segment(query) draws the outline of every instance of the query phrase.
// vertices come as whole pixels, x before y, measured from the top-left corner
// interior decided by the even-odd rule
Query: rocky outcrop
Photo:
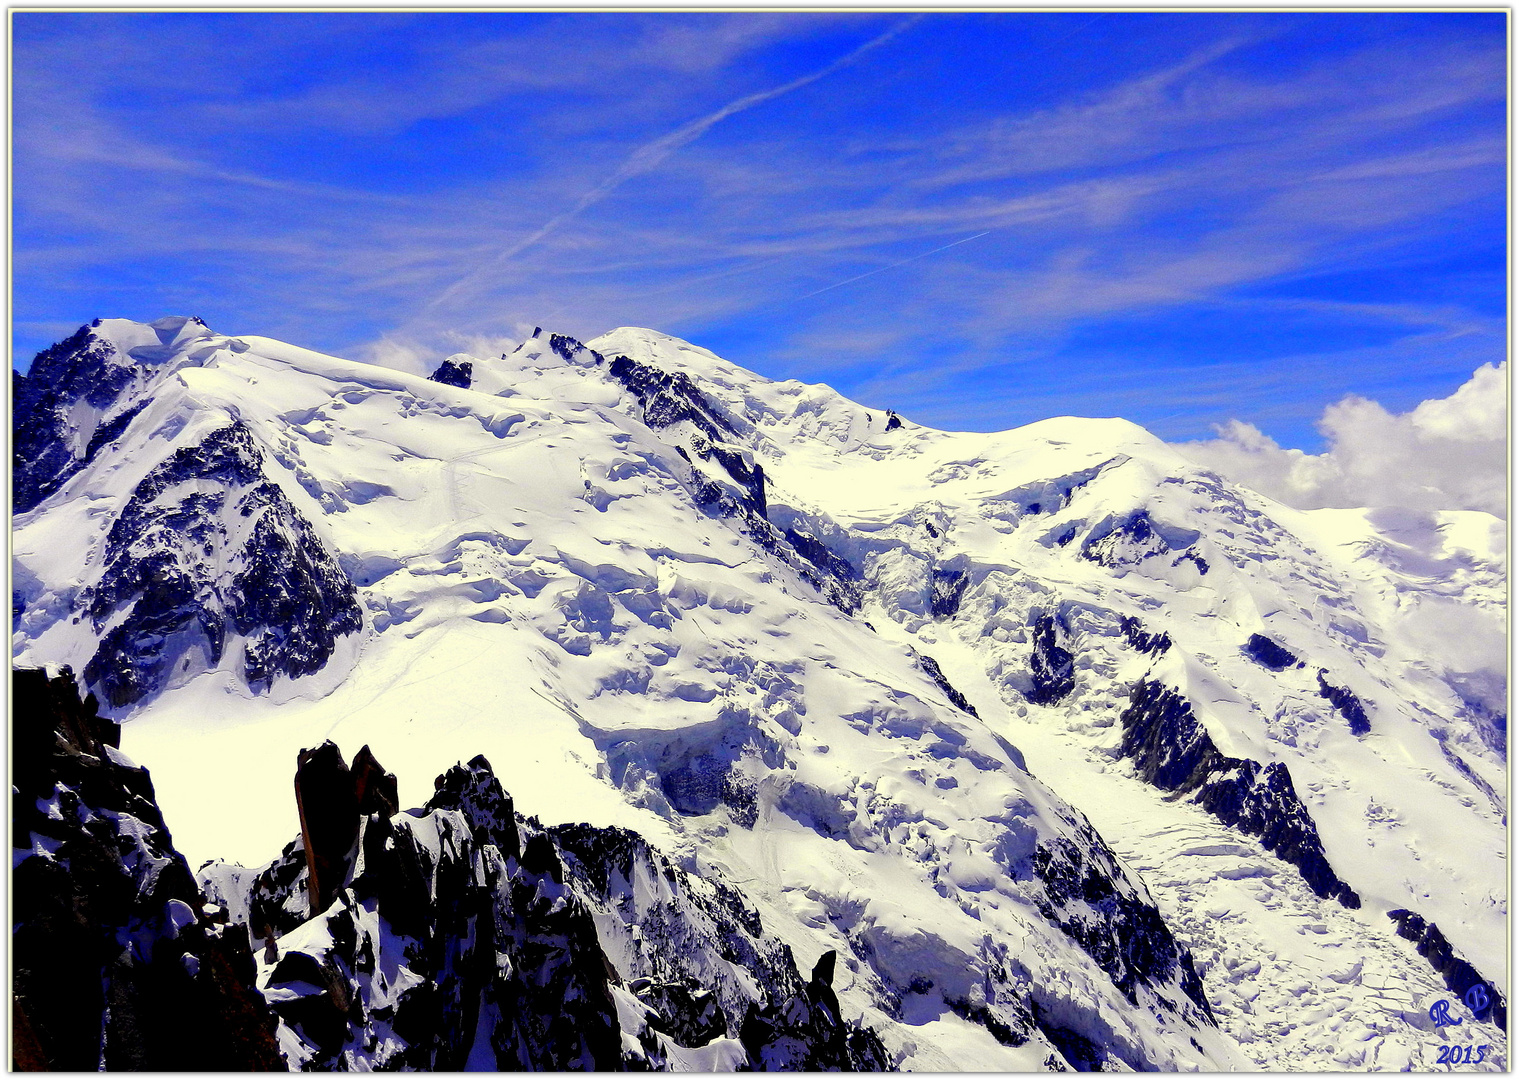
[[[583,352],[589,355],[592,362],[599,365],[603,362],[604,358],[593,350],[589,350],[585,345],[573,337],[551,332],[549,342],[551,351],[567,362],[574,362],[579,354]],[[535,332],[535,337],[542,332],[540,327]]]
[[[680,457],[691,466],[690,489],[697,502],[711,514],[738,520],[748,536],[791,568],[832,604],[851,615],[860,609],[865,588],[860,569],[829,545],[823,535],[830,530],[824,523],[798,515],[789,523],[772,524],[769,519],[768,477],[740,435],[739,424],[686,373],[664,369],[620,355],[612,357],[606,370],[637,401],[639,419],[666,438]],[[698,466],[698,462],[715,465],[714,470]],[[577,350],[585,348],[569,338]],[[600,363],[600,354],[589,352]]]
[[[298,756],[295,785],[302,844],[307,866],[307,884],[312,912],[323,912],[335,899],[338,888],[350,877],[360,821],[355,779],[335,743],[328,741],[313,749],[303,750]]]
[[[443,361],[430,377],[431,380],[443,384],[465,389],[470,388],[472,382],[473,366],[472,362],[466,361],[457,361],[450,358]]]
[[[1144,679],[1134,688],[1129,705],[1120,716],[1122,731],[1121,753],[1135,762],[1140,777],[1160,788],[1189,798],[1228,825],[1260,839],[1265,847],[1298,868],[1308,885],[1321,897],[1334,898],[1347,908],[1359,908],[1360,896],[1337,876],[1327,860],[1313,820],[1296,793],[1287,767],[1279,761],[1263,766],[1255,761],[1222,755],[1184,697],[1160,683]]]
[[[671,372],[618,355],[612,358],[608,370],[609,374],[635,396],[641,408],[643,421],[656,431],[682,421],[689,421],[710,440],[721,442],[736,434],[736,429],[721,409],[702,392],[691,377],[683,372]]]
[[[1027,694],[1029,702],[1040,705],[1053,705],[1064,699],[1075,687],[1074,655],[1061,645],[1067,638],[1067,632],[1063,623],[1054,614],[1040,613],[1032,620],[1033,649],[1030,662],[1031,689]]]
[[[261,954],[259,985],[280,1021],[281,1043],[292,1066],[304,1069],[551,1070],[579,1069],[885,1068],[888,1057],[874,1033],[842,1019],[825,963],[803,981],[788,948],[765,933],[758,915],[734,888],[686,873],[632,832],[578,825],[548,829],[519,816],[483,757],[445,772],[425,808],[393,814],[393,780],[364,748],[350,769],[330,742],[298,756],[297,788],[304,833],[279,858],[247,879],[203,867],[203,879],[226,883],[247,880],[242,893],[224,898]]]
[[[1394,921],[1397,935],[1415,943],[1418,951],[1442,977],[1447,987],[1479,1021],[1489,1020],[1500,1028],[1506,1029],[1506,1002],[1501,993],[1467,961],[1457,954],[1437,926],[1416,913],[1406,909],[1396,909],[1388,912],[1388,917]],[[1471,993],[1480,986],[1480,993]]]
[[[617,355],[608,366],[608,373],[637,399],[644,423],[658,432],[685,421],[693,429],[676,448],[688,461],[695,457],[716,463],[737,488],[737,494],[729,495],[721,484],[698,483],[695,490],[701,502],[765,522],[768,510],[764,469],[736,443],[737,429],[723,410],[699,389],[694,379],[682,372],[670,372]],[[582,349],[578,342],[554,334],[550,342],[562,340]]]
[[[822,540],[788,527],[784,535],[788,544],[814,567],[832,581],[853,591],[855,608],[858,607],[861,575],[858,569],[846,559],[838,555]]]
[[[920,668],[940,689],[955,707],[979,719],[979,714],[975,708],[961,692],[949,682],[937,661],[927,655],[915,653],[915,658]]]
[[[750,1068],[819,1071],[887,1069],[887,1054],[873,1031],[845,1020],[831,986],[834,965],[831,952],[816,961],[811,979],[804,981],[789,948],[764,932],[758,913],[739,892],[716,877],[691,875],[631,831],[576,825],[550,829],[547,834],[563,857],[568,882],[595,914],[605,950],[628,981],[628,988],[655,1011],[649,1022],[660,1032],[682,1031],[694,1039],[721,1030],[738,1040]]]
[[[1169,551],[1169,546],[1153,527],[1148,512],[1140,509],[1121,519],[1110,521],[1093,529],[1082,545],[1081,556],[1108,568],[1118,568],[1136,564],[1148,558]]]
[[[869,1028],[851,1027],[842,1021],[838,1000],[831,986],[836,955],[832,950],[819,959],[808,982],[788,999],[750,1008],[740,1028],[740,1038],[756,1071],[882,1071],[889,1067],[885,1047]]]
[[[170,455],[141,480],[107,534],[104,571],[99,581],[82,595],[83,611],[101,634],[99,647],[85,669],[85,679],[115,707],[127,706],[158,690],[177,661],[213,666],[220,662],[230,633],[244,640],[242,674],[252,688],[267,688],[278,676],[297,677],[322,669],[340,638],[362,628],[355,587],[284,492],[264,475],[261,453],[243,424],[235,422]]]
[[[1163,631],[1154,633],[1146,631],[1142,622],[1138,618],[1123,615],[1120,619],[1120,629],[1126,642],[1138,652],[1156,656],[1161,655],[1168,651],[1172,643],[1169,634]]]
[[[34,508],[84,466],[90,455],[76,456],[69,438],[68,413],[76,402],[82,402],[94,410],[107,410],[133,378],[132,369],[113,363],[115,349],[95,335],[92,326],[86,324],[69,337],[38,354],[32,362],[28,377],[15,383],[13,422],[13,505],[18,514]]]
[[[956,614],[969,583],[969,576],[964,570],[935,568],[931,574],[929,605],[930,614],[935,618],[947,618]]]
[[[1046,889],[1039,905],[1042,914],[1057,925],[1093,958],[1130,1002],[1136,1002],[1140,986],[1162,984],[1174,978],[1208,1023],[1215,1023],[1190,953],[1180,946],[1151,900],[1126,881],[1111,850],[1084,819],[1075,826],[1079,842],[1058,838],[1041,845],[1034,854],[1033,870]]]
[[[1192,546],[1200,536],[1195,530],[1177,528],[1156,522],[1145,509],[1141,508],[1121,517],[1111,517],[1094,527],[1083,542],[1080,553],[1082,557],[1105,567],[1123,572],[1154,558],[1175,554],[1174,559],[1164,559],[1172,568],[1184,562],[1191,562],[1201,576],[1208,573],[1209,563]],[[1072,533],[1069,538],[1063,536],[1056,542],[1063,546],[1075,537]]]
[[[1370,733],[1371,725],[1363,704],[1353,692],[1346,688],[1334,685],[1326,679],[1327,671],[1320,668],[1317,677],[1318,688],[1321,696],[1328,700],[1348,723],[1353,734],[1363,736]]]
[[[1279,672],[1295,666],[1301,666],[1298,657],[1275,640],[1263,634],[1255,633],[1249,638],[1242,651],[1254,662],[1272,671]]]
[[[13,684],[13,874],[12,878],[13,1066],[23,1070],[284,1070],[275,1037],[275,1019],[254,987],[254,963],[244,934],[228,930],[225,911],[205,901],[160,816],[149,775],[120,754],[117,725],[97,717],[94,697],[81,701],[71,672],[51,676],[36,670],[16,671]]]
[[[13,375],[13,508],[20,514],[35,508],[93,460],[101,449],[120,438],[147,403],[143,393],[164,369],[167,342],[209,341],[214,337],[201,320],[191,317],[169,317],[138,328],[136,337],[144,343],[130,348],[111,339],[98,318],[34,357],[26,376]],[[176,357],[176,366],[200,364],[215,349]]]
[[[80,701],[72,676],[20,671],[16,680],[13,1063],[18,1069],[278,1069],[559,1070],[608,1069],[884,1069],[890,1061],[875,1033],[844,1019],[832,987],[832,953],[804,980],[787,946],[765,933],[755,908],[727,884],[690,875],[632,832],[579,825],[549,829],[519,815],[482,757],[447,771],[424,808],[397,814],[395,780],[364,747],[349,767],[331,742],[298,755],[296,787],[303,835],[255,875],[208,863],[198,885],[164,827],[147,775],[116,752],[118,726],[95,715],[95,700]]]

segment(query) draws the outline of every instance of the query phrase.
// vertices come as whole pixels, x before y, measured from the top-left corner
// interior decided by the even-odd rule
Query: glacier
[[[816,385],[764,379],[691,344],[648,329],[622,328],[586,342],[539,330],[507,355],[449,357],[430,379],[172,317],[149,325],[102,319],[42,355],[15,390],[13,665],[79,672],[131,759],[148,767],[175,842],[211,889],[271,872],[302,828],[289,789],[297,754],[329,740],[351,759],[363,746],[395,770],[399,807],[428,804],[435,782],[479,755],[536,828],[612,830],[675,874],[735,891],[804,970],[829,953],[840,1018],[876,1033],[890,1067],[922,1070],[1157,1069],[1374,1070],[1430,1067],[1440,1045],[1487,1043],[1482,1069],[1507,1069],[1506,575],[1504,522],[1476,511],[1294,510],[1223,479],[1129,422],[1061,417],[996,434],[940,432]],[[1480,982],[1495,1004],[1460,1027],[1437,1027],[1428,1009]],[[626,985],[641,977],[620,930],[600,919],[601,947]],[[738,1051],[664,1059],[666,1067],[732,1068]],[[312,1047],[282,1020],[285,1061],[309,1064]],[[279,933],[317,934],[312,909]]]

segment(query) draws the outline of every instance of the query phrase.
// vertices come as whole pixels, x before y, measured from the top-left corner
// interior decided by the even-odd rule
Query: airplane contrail
[[[635,149],[617,170],[577,200],[571,208],[556,215],[535,231],[496,255],[488,264],[466,274],[431,302],[426,310],[433,310],[456,295],[464,288],[540,241],[606,197],[628,180],[654,169],[673,153],[692,142],[722,120],[816,82],[855,62],[862,56],[888,42],[924,17],[920,14],[901,21],[887,31],[820,69],[776,87],[746,95],[705,116],[689,122],[671,132]]]
[[[993,230],[987,230],[982,232],[879,268],[855,276],[814,291],[797,298],[790,303],[795,303],[872,276],[910,263],[989,234]]]

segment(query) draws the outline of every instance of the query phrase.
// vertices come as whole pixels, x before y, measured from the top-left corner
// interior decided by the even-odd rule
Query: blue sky
[[[853,397],[939,427],[992,430],[1058,414],[1125,415],[1171,440],[1201,438],[1232,417],[1253,423],[1284,445],[1318,450],[1323,407],[1353,392],[1400,411],[1448,393],[1505,352],[1505,16],[1500,13],[1263,13],[161,14],[20,12],[13,15],[13,334],[18,364],[92,317],[197,314],[222,333],[260,333],[343,355],[402,363],[490,347],[539,323],[583,338],[629,323],[673,332],[766,375],[827,382]]]

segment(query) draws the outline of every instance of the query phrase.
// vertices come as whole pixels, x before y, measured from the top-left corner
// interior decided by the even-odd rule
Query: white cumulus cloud
[[[1506,364],[1486,364],[1449,397],[1424,401],[1408,413],[1396,414],[1368,399],[1352,395],[1328,407],[1317,425],[1329,444],[1323,454],[1282,447],[1252,424],[1236,420],[1217,427],[1218,439],[1177,444],[1176,448],[1202,465],[1291,506],[1306,509],[1326,507],[1396,506],[1422,510],[1479,509],[1506,518],[1507,415],[1508,401]]]

